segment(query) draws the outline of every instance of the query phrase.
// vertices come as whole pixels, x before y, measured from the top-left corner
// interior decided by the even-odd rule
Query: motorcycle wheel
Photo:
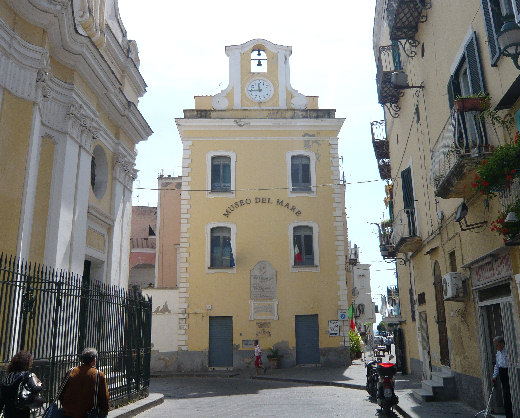
[[[383,409],[386,416],[390,416],[393,415],[392,412],[392,407],[390,406],[384,406]]]

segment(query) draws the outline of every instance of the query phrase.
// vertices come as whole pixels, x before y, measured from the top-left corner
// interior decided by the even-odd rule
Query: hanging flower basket
[[[471,111],[482,111],[487,110],[490,106],[490,100],[488,96],[483,97],[469,97],[459,98],[455,100],[454,105],[455,110],[460,113]]]

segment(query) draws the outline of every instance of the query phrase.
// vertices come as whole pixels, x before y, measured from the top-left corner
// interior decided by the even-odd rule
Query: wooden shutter
[[[468,69],[469,78],[471,93],[474,94],[480,93],[484,93],[485,91],[482,74],[480,60],[478,50],[477,42],[475,33],[473,33],[465,48],[465,56]]]
[[[411,172],[411,168],[409,167],[401,172],[402,188],[403,197],[404,209],[414,209],[414,198],[412,181]]]
[[[497,39],[497,35],[501,28],[497,26],[497,20],[493,15],[491,4],[491,0],[481,0],[484,21],[488,39],[488,45],[490,53],[491,61],[491,66],[496,66],[499,57],[500,51]],[[519,18],[516,12],[520,3],[520,0],[514,0],[513,5],[515,9],[515,18]]]
[[[515,15],[515,19],[516,23],[520,23],[520,0],[512,0],[514,13]]]

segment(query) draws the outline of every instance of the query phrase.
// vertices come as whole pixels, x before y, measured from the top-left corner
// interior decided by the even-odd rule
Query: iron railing
[[[509,210],[510,206],[515,204],[520,198],[520,177],[515,177],[511,183],[510,186],[505,188],[498,192],[498,194],[501,206],[501,210],[504,211]]]
[[[58,386],[69,368],[79,365],[79,355],[85,347],[95,347],[99,353],[97,367],[106,374],[110,397],[111,407],[116,407],[133,399],[147,395],[149,386],[151,345],[151,298],[144,298],[138,290],[130,291],[66,272],[31,263],[1,254],[0,261],[0,363],[5,366],[17,351],[26,350],[32,353],[35,359],[33,370],[43,383],[43,395],[47,402],[53,399]],[[5,373],[3,366],[0,374]]]
[[[412,238],[418,238],[417,231],[417,222],[415,209],[401,209],[395,217],[392,228],[391,242],[393,245],[396,251],[398,251],[402,248],[405,241]]]

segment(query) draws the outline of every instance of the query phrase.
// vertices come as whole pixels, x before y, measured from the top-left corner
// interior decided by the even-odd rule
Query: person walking
[[[31,353],[27,351],[20,351],[12,357],[6,368],[7,373],[2,380],[0,387],[0,412],[3,412],[4,418],[30,418],[31,406],[27,405],[23,407],[18,399],[19,386],[24,383],[30,394],[27,400],[32,403],[34,408],[41,406],[44,401],[40,394],[42,388],[41,381],[37,378],[35,374],[30,372],[34,359]]]
[[[83,418],[91,411],[94,406],[95,395],[97,390],[97,407],[99,411],[98,417],[104,417],[108,414],[109,404],[109,394],[105,374],[95,368],[98,355],[97,350],[93,348],[85,348],[82,353],[81,357],[82,365],[72,369],[65,378],[66,382],[62,391],[59,397],[63,408],[63,418]]]
[[[504,405],[506,416],[506,418],[512,418],[513,416],[508,370],[508,361],[507,354],[505,350],[505,341],[502,336],[498,336],[493,339],[493,343],[497,351],[496,356],[496,363],[495,363],[492,381],[494,385],[497,381],[497,377],[499,377],[502,385],[502,389]]]
[[[262,356],[262,352],[258,340],[254,340],[255,354],[255,367],[256,375],[260,374],[259,373],[259,369],[262,368],[265,374],[267,370],[265,366],[263,366],[261,356]]]

